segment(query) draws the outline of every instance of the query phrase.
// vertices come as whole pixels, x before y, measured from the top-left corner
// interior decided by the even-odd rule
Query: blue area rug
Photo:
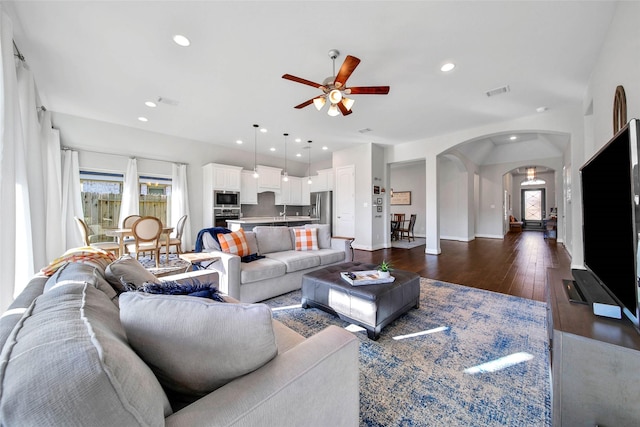
[[[535,301],[422,278],[420,308],[412,310],[384,328],[378,341],[369,340],[364,330],[359,331],[340,319],[317,309],[304,309],[294,306],[300,303],[300,290],[264,302],[274,309],[273,316],[307,338],[331,324],[354,330],[360,341],[360,426],[551,426],[551,400],[550,367],[547,349],[546,304]],[[416,332],[421,334],[397,339]]]

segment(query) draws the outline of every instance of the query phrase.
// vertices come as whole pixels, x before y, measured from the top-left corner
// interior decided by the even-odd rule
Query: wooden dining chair
[[[182,236],[187,217],[187,215],[183,215],[178,221],[176,228],[176,234],[174,237],[170,237],[169,246],[166,251],[168,255],[170,247],[175,245],[177,254],[182,254],[181,242],[182,244]]]
[[[130,215],[126,217],[123,221],[122,226],[123,229],[131,229],[133,225],[137,220],[141,218],[141,215],[133,214],[135,215]],[[125,244],[133,243],[134,239],[132,236],[127,236],[123,238]]]
[[[395,222],[399,222],[401,223],[405,221],[405,214],[403,213],[394,213],[393,216],[393,221]]]
[[[134,239],[134,243],[128,244],[127,247],[128,253],[136,253],[136,259],[139,259],[140,254],[146,252],[151,252],[155,257],[155,261],[156,267],[159,267],[160,250],[162,246],[161,238],[163,227],[162,223],[158,218],[151,216],[144,216],[135,221],[131,228]]]
[[[399,229],[403,227],[404,225],[405,218],[405,214],[403,213],[394,213],[393,215],[392,213],[391,228],[391,240],[398,240],[399,238]]]
[[[83,242],[85,246],[89,246],[101,249],[108,252],[113,252],[118,258],[119,254],[119,244],[116,242],[100,242],[90,243],[90,230],[88,226],[84,220],[76,216],[74,216],[79,232],[80,231]]]
[[[398,231],[400,235],[400,240],[404,239],[405,234],[409,242],[413,238],[414,242],[415,241],[414,228],[417,216],[416,214],[411,214],[409,222],[407,226],[405,227],[403,226],[398,229]]]

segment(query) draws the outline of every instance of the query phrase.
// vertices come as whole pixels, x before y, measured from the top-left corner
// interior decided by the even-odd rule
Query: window
[[[106,241],[112,239],[104,234],[104,229],[120,227],[119,220],[124,177],[120,174],[80,171],[81,195],[83,207],[84,219],[90,229],[90,242]],[[171,192],[171,179],[162,177],[140,176],[139,181],[140,186],[139,207],[141,216],[154,216],[160,218],[163,223],[167,223]]]

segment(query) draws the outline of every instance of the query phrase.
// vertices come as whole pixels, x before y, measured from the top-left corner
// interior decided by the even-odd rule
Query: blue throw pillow
[[[212,283],[202,283],[198,280],[194,278],[190,283],[186,282],[181,283],[174,281],[164,281],[159,283],[153,282],[146,282],[137,290],[144,292],[154,294],[179,295],[185,295],[206,298],[221,302],[225,302],[218,290]]]

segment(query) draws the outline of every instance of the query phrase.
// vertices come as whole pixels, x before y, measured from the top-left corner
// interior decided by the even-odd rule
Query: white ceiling
[[[48,110],[246,150],[254,152],[254,122],[269,131],[258,136],[258,151],[266,153],[274,146],[282,156],[285,131],[304,141],[313,140],[312,161],[317,161],[350,144],[366,143],[397,144],[532,114],[541,106],[552,108],[581,101],[589,75],[615,9],[615,2],[607,1],[221,1],[26,1],[2,3],[14,21],[15,42],[34,73],[42,101]],[[348,53],[361,59],[347,86],[390,85],[390,95],[354,95],[353,115],[332,117],[309,106],[298,111],[292,107],[319,94],[317,89],[280,78],[287,73],[320,83],[333,72],[328,50],[338,49],[337,69]],[[177,106],[162,104],[151,110],[143,102],[161,97],[179,101]],[[191,47],[180,47],[172,42],[173,34],[184,34],[191,39]],[[511,92],[489,98],[485,92],[508,84]],[[449,60],[458,66],[447,75],[438,69]],[[147,116],[149,122],[138,122],[138,116]],[[288,148],[291,157],[301,150]],[[322,144],[330,150],[321,154]],[[490,142],[501,145],[499,137]]]

